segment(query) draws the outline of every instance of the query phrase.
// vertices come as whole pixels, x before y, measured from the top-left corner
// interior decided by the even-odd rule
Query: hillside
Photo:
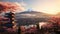
[[[50,15],[45,13],[34,11],[23,11],[25,12],[16,13],[15,18],[16,16],[17,23],[19,23],[19,25],[26,25],[29,24],[27,25],[31,24],[35,24],[41,22],[46,22],[50,17]]]

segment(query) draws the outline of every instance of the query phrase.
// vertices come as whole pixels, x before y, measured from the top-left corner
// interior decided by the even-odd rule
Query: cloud
[[[23,6],[27,6],[27,4],[25,2],[21,2],[19,3]]]
[[[0,2],[0,12],[7,11],[12,10],[10,11],[15,11],[19,10],[20,11],[24,10],[24,6],[23,8],[22,5],[20,3],[16,2]]]

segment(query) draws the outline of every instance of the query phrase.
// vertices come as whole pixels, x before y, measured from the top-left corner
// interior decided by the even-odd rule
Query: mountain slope
[[[24,25],[35,24],[41,22],[46,22],[49,18],[48,14],[49,16],[49,14],[44,13],[35,11],[23,11],[25,12],[17,13],[16,16],[17,23],[19,23],[19,25]]]
[[[24,11],[26,12],[17,13],[16,16],[18,18],[37,18],[45,17],[49,16],[45,13],[34,11]]]

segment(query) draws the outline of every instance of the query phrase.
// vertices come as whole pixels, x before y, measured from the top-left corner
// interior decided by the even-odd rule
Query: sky
[[[23,8],[24,6],[25,10],[31,9],[34,10],[41,12],[52,14],[58,14],[56,13],[60,12],[60,0],[0,0],[0,1],[9,2],[17,2],[21,4]]]

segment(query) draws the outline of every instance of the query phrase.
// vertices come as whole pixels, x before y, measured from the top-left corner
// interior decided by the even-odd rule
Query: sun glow
[[[43,12],[46,13],[55,15],[59,12],[54,11],[50,12],[52,11],[48,12]]]
[[[32,9],[33,8],[35,10],[46,13],[50,14],[54,14],[54,15],[58,13],[59,11],[60,13],[60,0],[49,0],[41,2],[41,4],[39,4],[40,2],[37,4],[33,5]]]

